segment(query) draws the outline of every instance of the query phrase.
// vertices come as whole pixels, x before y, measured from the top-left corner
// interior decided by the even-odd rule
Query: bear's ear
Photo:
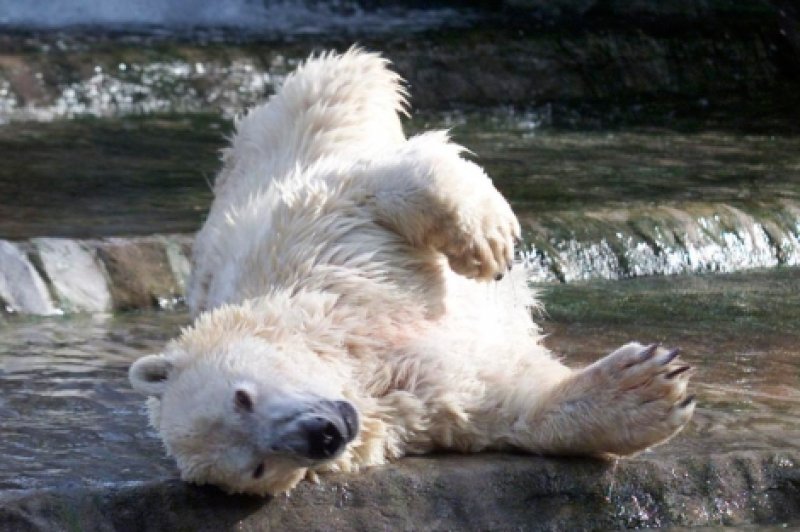
[[[169,377],[174,367],[173,363],[164,355],[149,355],[141,358],[134,362],[130,368],[129,373],[129,379],[133,388],[137,391],[146,395],[159,396],[164,392]]]

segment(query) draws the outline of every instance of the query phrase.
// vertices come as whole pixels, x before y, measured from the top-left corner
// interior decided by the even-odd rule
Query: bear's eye
[[[263,462],[256,467],[256,468],[253,473],[253,477],[254,479],[258,479],[262,477],[264,473],[265,469]]]
[[[237,409],[249,412],[253,412],[253,402],[250,396],[246,391],[242,390],[237,390],[235,393],[235,405]]]

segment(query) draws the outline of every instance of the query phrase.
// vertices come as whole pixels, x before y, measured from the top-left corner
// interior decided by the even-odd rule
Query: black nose
[[[328,459],[334,457],[342,450],[346,443],[345,438],[340,429],[334,421],[321,416],[307,420],[304,424],[307,440],[307,457],[313,459]]]
[[[346,401],[322,401],[314,406],[314,410],[304,417],[300,426],[302,437],[305,443],[295,448],[297,453],[314,460],[322,460],[334,458],[342,452],[345,446],[356,437],[359,427],[359,421],[358,414],[353,405]]]

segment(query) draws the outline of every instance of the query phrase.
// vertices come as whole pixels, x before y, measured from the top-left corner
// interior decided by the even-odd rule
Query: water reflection
[[[131,391],[127,382],[127,367],[136,357],[159,350],[187,319],[182,313],[151,313],[114,316],[100,314],[79,316],[68,319],[36,319],[13,317],[0,325],[0,417],[3,421],[3,437],[0,443],[0,487],[4,489],[21,489],[76,481],[88,484],[139,480],[172,473],[172,464],[164,458],[158,441],[147,426],[141,397]]]
[[[698,406],[693,423],[669,445],[657,449],[657,453],[680,456],[689,453],[725,452],[740,450],[800,449],[800,326],[795,318],[800,314],[800,268],[779,269],[717,276],[661,278],[551,286],[546,289],[548,316],[545,329],[551,334],[546,342],[556,351],[565,353],[568,362],[587,363],[627,341],[656,342],[681,347],[683,357],[697,369],[691,385],[698,397]]]

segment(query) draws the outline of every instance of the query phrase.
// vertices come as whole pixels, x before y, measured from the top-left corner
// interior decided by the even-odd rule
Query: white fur
[[[351,471],[413,453],[442,449],[465,451],[514,448],[543,453],[580,454],[629,454],[671,437],[689,420],[694,404],[686,398],[687,372],[664,351],[630,344],[584,370],[572,371],[550,356],[529,313],[536,303],[519,266],[497,283],[492,279],[508,272],[520,228],[510,208],[478,165],[461,158],[461,150],[441,131],[405,139],[398,116],[405,103],[400,81],[379,56],[353,49],[342,55],[326,54],[309,60],[290,76],[278,94],[240,120],[216,184],[214,204],[196,242],[189,302],[198,320],[160,354],[140,359],[130,368],[132,385],[150,396],[151,419],[187,480],[215,483],[231,491],[270,493],[289,491],[304,475],[331,469]],[[322,400],[349,400],[360,414],[359,434],[335,460],[307,462],[272,451],[297,433],[294,420]],[[239,389],[253,399],[253,411],[243,411],[233,398]],[[256,480],[251,473],[261,463],[267,472]]]

